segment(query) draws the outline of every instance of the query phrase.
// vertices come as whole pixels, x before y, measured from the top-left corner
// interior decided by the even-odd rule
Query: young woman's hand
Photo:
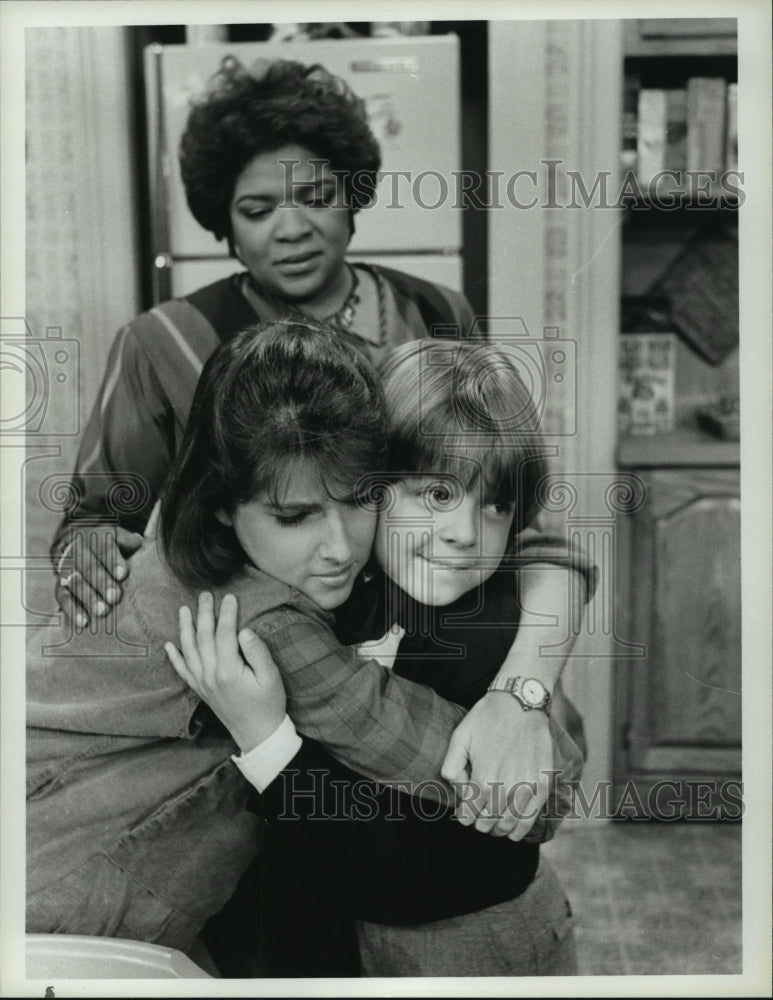
[[[283,720],[286,713],[286,694],[280,674],[268,649],[255,633],[245,628],[237,636],[237,599],[231,594],[223,598],[216,624],[213,594],[205,592],[199,598],[196,623],[188,606],[181,607],[179,612],[181,653],[171,642],[166,644],[165,649],[173,666],[183,680],[207,703],[230,732],[244,755],[270,736]]]
[[[122,599],[121,581],[125,580],[129,573],[128,558],[141,547],[143,540],[141,535],[116,525],[85,525],[79,528],[72,527],[70,540],[59,557],[57,567],[57,581],[55,595],[60,608],[68,620],[73,621],[79,631],[87,626],[91,616],[103,617]]]

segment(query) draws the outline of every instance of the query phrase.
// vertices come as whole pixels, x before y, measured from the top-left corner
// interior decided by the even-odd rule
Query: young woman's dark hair
[[[534,402],[518,371],[518,360],[509,349],[486,342],[428,339],[402,344],[387,355],[379,368],[387,405],[388,437],[387,480],[430,473],[451,475],[465,489],[482,488],[489,500],[515,505],[509,542],[533,520],[538,510],[538,487],[546,472],[545,451]]]
[[[237,178],[254,157],[292,144],[302,146],[341,173],[346,203],[354,213],[373,201],[381,160],[379,146],[368,125],[364,102],[351,92],[345,83],[318,65],[306,66],[290,60],[260,61],[249,72],[232,56],[225,57],[219,71],[213,76],[206,94],[193,104],[179,150],[182,177],[190,210],[199,223],[219,239],[232,237],[229,208]]]
[[[218,520],[217,511],[231,512],[264,491],[274,500],[294,460],[309,461],[323,489],[332,498],[348,497],[363,477],[382,466],[385,454],[385,411],[380,382],[368,359],[332,331],[314,322],[286,322],[252,326],[221,345],[206,363],[196,389],[184,437],[161,496],[160,538],[168,564],[179,579],[194,586],[223,584],[248,561],[232,529]]]

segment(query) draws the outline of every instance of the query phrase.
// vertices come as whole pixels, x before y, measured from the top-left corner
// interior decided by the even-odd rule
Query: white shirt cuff
[[[270,736],[247,753],[239,756],[235,755],[231,758],[243,775],[261,794],[268,786],[286,767],[302,746],[302,740],[289,716],[285,715],[283,720]]]

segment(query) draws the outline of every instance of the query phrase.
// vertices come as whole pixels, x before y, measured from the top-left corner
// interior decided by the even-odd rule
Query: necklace
[[[251,291],[269,304],[277,315],[292,316],[298,318],[308,319],[314,322],[335,326],[342,330],[348,331],[352,324],[357,306],[360,302],[359,287],[359,279],[354,268],[345,261],[345,266],[350,277],[351,283],[350,289],[342,305],[334,312],[322,317],[316,317],[297,306],[282,299],[256,284],[251,274],[247,274],[247,281]]]
[[[246,275],[247,289],[258,301],[252,305],[257,307],[261,300],[269,306],[276,317],[291,317],[308,319],[314,322],[327,324],[353,336],[371,346],[382,347],[386,341],[387,329],[385,295],[380,274],[368,266],[367,271],[373,278],[376,287],[378,306],[379,340],[375,342],[361,337],[352,328],[357,308],[361,301],[359,290],[359,278],[355,268],[344,262],[351,279],[351,286],[346,298],[338,310],[321,318],[315,317],[311,314],[258,286],[248,271]],[[263,309],[257,308],[259,315],[263,313]]]
[[[356,308],[360,301],[360,297],[358,292],[359,282],[359,278],[354,268],[347,263],[345,265],[351,277],[351,288],[343,304],[336,312],[324,317],[323,322],[339,326],[340,328],[348,331],[352,324]]]

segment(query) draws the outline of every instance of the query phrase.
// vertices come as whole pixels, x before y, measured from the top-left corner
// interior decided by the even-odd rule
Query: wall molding
[[[569,171],[574,171],[591,193],[599,171],[611,171],[610,192],[618,175],[622,81],[622,22],[609,20],[496,21],[490,22],[490,169],[510,178],[518,171],[532,171],[537,181],[522,173],[513,190],[521,205],[537,199],[533,208],[519,208],[503,197],[504,208],[492,208],[489,226],[489,313],[494,316],[521,316],[533,338],[553,329],[576,350],[576,394],[567,391],[565,382],[556,389],[555,376],[564,372],[551,362],[551,352],[544,350],[547,394],[542,423],[549,443],[557,449],[550,468],[578,493],[578,508],[590,512],[600,475],[615,476],[615,413],[622,212],[614,209],[583,205],[582,197],[573,192]],[[612,659],[614,637],[610,630],[608,602],[615,589],[613,557],[597,597],[587,610],[588,629],[565,672],[565,686],[584,714],[591,749],[584,784],[612,778]],[[545,527],[565,533],[577,530],[560,511],[544,517]],[[591,547],[596,541],[591,512],[580,529]]]
[[[35,334],[43,337],[47,326],[60,326],[64,337],[76,337],[81,343],[82,373],[82,418],[87,418],[104,370],[109,346],[119,327],[132,318],[139,308],[139,269],[136,218],[136,155],[131,142],[131,84],[125,27],[38,27],[25,30],[27,159],[26,164],[26,315]]]

